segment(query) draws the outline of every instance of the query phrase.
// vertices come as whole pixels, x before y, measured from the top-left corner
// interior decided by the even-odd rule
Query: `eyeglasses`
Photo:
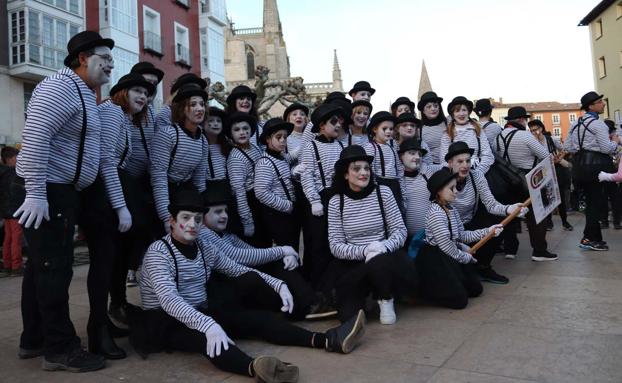
[[[114,64],[114,59],[111,55],[107,54],[99,54],[95,53],[92,55],[95,55],[99,57],[105,61],[106,63],[110,64]]]

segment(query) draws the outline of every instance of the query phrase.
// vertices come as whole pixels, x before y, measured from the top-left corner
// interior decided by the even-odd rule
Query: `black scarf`
[[[281,152],[278,152],[271,149],[270,148],[266,148],[266,153],[270,156],[280,160],[284,160],[284,158]]]
[[[419,175],[419,170],[415,170],[411,171],[407,170],[404,170],[404,176],[407,177],[415,178],[416,177]]]
[[[186,245],[176,240],[171,236],[171,240],[173,244],[180,252],[183,255],[188,259],[194,260],[196,258],[198,250],[197,245],[195,240],[191,245]]]
[[[322,134],[320,134],[315,137],[315,138],[318,142],[327,143],[331,143],[335,141],[335,139],[330,139],[324,135]]]
[[[424,126],[434,126],[438,125],[442,122],[446,122],[447,121],[442,109],[441,107],[439,113],[437,117],[433,119],[428,119],[422,111],[421,125]]]
[[[344,194],[350,198],[354,200],[359,200],[365,198],[371,194],[374,190],[375,189],[375,185],[372,179],[370,179],[369,184],[364,188],[360,191],[357,192],[352,190],[347,183]]]
[[[509,121],[505,126],[506,128],[509,126],[513,127],[519,130],[525,131],[526,129],[526,127],[517,122],[513,121]]]

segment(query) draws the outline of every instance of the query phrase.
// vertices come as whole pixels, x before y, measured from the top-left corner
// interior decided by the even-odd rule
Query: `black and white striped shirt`
[[[400,160],[399,160],[397,151],[388,144],[379,144],[373,141],[366,143],[363,147],[367,154],[374,157],[372,164],[372,170],[375,175],[380,177],[392,179],[398,179],[402,177],[403,173],[403,166]]]
[[[448,205],[449,213],[447,213],[437,203],[432,202],[426,216],[425,237],[425,242],[432,246],[437,246],[446,254],[457,261],[465,264],[470,262],[471,255],[460,247],[460,244],[466,244],[475,242],[486,236],[488,232],[487,228],[471,231],[464,230],[464,227],[457,210]]]
[[[529,132],[517,129],[513,127],[506,127],[497,137],[497,141],[499,145],[497,151],[499,155],[503,156],[505,152],[505,147],[503,141],[512,131],[516,131],[510,142],[508,149],[508,155],[511,163],[515,166],[521,169],[528,170],[532,169],[539,161],[549,156],[547,148],[543,145]]]
[[[489,142],[490,147],[494,152],[494,147],[496,143],[496,138],[499,133],[503,130],[503,127],[494,121],[489,121],[485,122],[480,122],[482,129],[486,135]]]
[[[79,178],[75,186],[79,191],[92,184],[98,174],[100,159],[100,122],[96,99],[96,93],[78,76],[70,69],[64,68],[46,78],[38,84],[33,93],[27,108],[27,117],[22,138],[22,147],[17,159],[16,171],[18,176],[24,178],[27,197],[42,200],[47,199],[46,183],[72,184],[76,172],[83,120],[83,108],[76,84],[81,92],[86,110],[87,124],[82,165]]]
[[[192,137],[190,132],[178,126],[169,125],[159,128],[154,137],[151,149],[151,181],[157,213],[162,222],[168,220],[169,215],[168,210],[169,198],[168,183],[182,183],[191,180],[195,188],[201,193],[206,187],[205,177],[206,171],[207,143],[200,130]],[[176,146],[172,163],[171,157]]]
[[[588,113],[578,119],[571,127],[564,143],[564,150],[571,153],[576,153],[579,149],[579,135],[582,139],[582,146],[583,150],[599,152],[606,154],[613,154],[617,147],[616,143],[610,140],[607,125],[601,120]],[[587,131],[584,127],[588,126]]]
[[[442,136],[439,154],[442,164],[446,166],[445,156],[447,153],[451,143],[461,141],[465,142],[475,152],[472,156],[472,168],[481,170],[485,174],[490,168],[494,162],[494,157],[488,141],[483,132],[480,131],[479,137],[474,127],[470,123],[465,126],[455,125],[456,129],[456,135],[452,141],[446,131]]]
[[[421,132],[422,140],[426,142],[430,149],[429,153],[432,157],[432,162],[435,164],[440,164],[444,158],[441,158],[440,153],[441,140],[442,136],[446,131],[447,127],[445,122],[441,122],[440,124],[432,126],[423,126]]]
[[[135,177],[142,177],[149,174],[150,170],[150,148],[153,140],[155,129],[155,114],[153,110],[153,106],[149,104],[147,112],[146,118],[141,121],[140,127],[133,125],[129,132],[131,132],[130,137],[132,150],[131,155],[128,156],[127,164],[125,168],[128,173]]]
[[[203,227],[200,232],[200,237],[201,241],[208,243],[215,247],[220,253],[231,259],[235,262],[248,267],[254,267],[277,261],[284,257],[283,247],[257,248],[253,247],[245,242],[233,233],[225,233],[221,235],[206,227]]]
[[[343,148],[341,143],[336,140],[330,142],[323,136],[319,136],[307,144],[303,150],[301,159],[301,163],[305,165],[306,169],[301,175],[301,181],[304,193],[310,204],[321,202],[320,192],[326,188],[331,186],[334,172],[334,166]],[[317,148],[319,155],[319,161],[318,161],[314,147]],[[320,165],[322,170],[320,173]],[[324,177],[320,176],[323,173]]]
[[[155,132],[156,132],[161,128],[172,125],[172,113],[170,105],[164,104],[163,104],[156,118],[155,128]]]
[[[222,153],[220,144],[208,144],[207,164],[206,169],[207,171],[206,176],[206,180],[218,180],[227,178],[227,159]]]
[[[442,168],[442,165],[432,165],[422,164],[420,169],[416,176],[413,177],[406,173],[402,182],[404,191],[403,193],[405,210],[405,222],[409,235],[413,235],[419,231],[425,229],[425,219],[430,205],[429,192],[427,186],[427,181],[434,173]]]
[[[510,205],[504,205],[498,202],[492,194],[489,187],[486,179],[483,173],[478,170],[471,170],[465,179],[464,188],[458,191],[456,199],[451,205],[459,212],[462,223],[469,223],[476,213],[480,199],[487,211],[492,215],[503,216],[507,215],[507,209]],[[475,185],[476,191],[472,186]]]
[[[354,135],[350,132],[346,132],[346,133],[340,140],[344,146],[345,147],[351,146],[354,145],[358,145],[363,147],[367,144],[371,142],[369,138],[366,134]]]
[[[123,192],[118,173],[118,169],[125,169],[129,157],[132,153],[132,149],[130,137],[130,131],[133,125],[124,112],[121,107],[108,100],[98,106],[101,124],[103,128],[101,134],[101,157],[100,170],[108,198],[113,209],[121,208],[126,206]]]
[[[231,151],[227,159],[227,169],[231,188],[237,202],[238,212],[242,223],[245,227],[253,224],[253,217],[248,202],[246,192],[253,190],[255,174],[254,168],[262,153],[258,147],[252,144],[246,150],[235,146]]]
[[[196,259],[190,259],[181,254],[171,240],[171,236],[167,235],[161,240],[156,241],[150,245],[144,257],[140,282],[140,289],[142,306],[145,310],[162,308],[166,313],[180,321],[190,328],[204,333],[216,322],[210,317],[198,311],[196,307],[200,305],[205,306],[207,299],[206,284],[213,270],[230,277],[236,277],[249,272],[257,272],[275,291],[279,291],[283,282],[266,274],[236,263],[218,252],[212,245],[199,240],[197,244],[199,249]],[[175,261],[167,247],[162,241],[166,241],[174,252]]]
[[[303,150],[307,143],[313,140],[316,134],[311,132],[313,125],[310,121],[304,128],[302,132],[298,132],[294,131],[287,137],[287,152],[291,159],[291,163],[290,164],[292,167],[298,164],[300,158]]]
[[[343,194],[343,213],[341,209],[341,195],[337,194],[330,199],[328,210],[328,235],[331,252],[336,258],[350,260],[365,260],[364,250],[371,242],[378,241],[385,246],[388,252],[394,252],[403,246],[407,233],[399,208],[391,191],[387,186],[377,186],[380,190],[388,232],[385,240],[385,228],[377,194],[375,187],[366,197],[353,199],[347,195]]]
[[[268,151],[262,155],[255,165],[255,172],[254,189],[257,199],[264,205],[275,210],[286,213],[291,213],[293,209],[295,200],[295,193],[292,181],[290,167],[287,158]],[[276,169],[278,169],[279,175],[277,175]],[[283,187],[284,182],[285,188]]]

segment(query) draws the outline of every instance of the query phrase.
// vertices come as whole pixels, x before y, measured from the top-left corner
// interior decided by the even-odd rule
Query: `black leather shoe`
[[[93,354],[97,354],[102,356],[107,359],[122,359],[126,357],[126,353],[122,348],[118,347],[111,336],[107,325],[103,325],[94,330],[88,330],[88,351]]]
[[[347,354],[351,352],[359,343],[364,334],[366,318],[363,310],[359,310],[357,314],[341,325],[337,327],[330,329],[326,332],[327,341],[326,350],[330,352],[337,352]]]

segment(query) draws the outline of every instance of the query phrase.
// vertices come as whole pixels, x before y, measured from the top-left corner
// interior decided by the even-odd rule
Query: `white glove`
[[[43,219],[50,220],[49,211],[49,206],[47,200],[38,199],[26,197],[22,205],[17,209],[13,215],[15,218],[19,217],[19,224],[23,225],[25,228],[29,228],[34,224],[34,229],[38,229]]]
[[[295,177],[299,177],[305,172],[307,168],[305,164],[297,164],[292,170],[292,175]]]
[[[289,271],[293,270],[297,267],[298,267],[298,256],[288,255],[283,258],[284,268],[284,269]]]
[[[494,237],[498,237],[503,231],[503,225],[499,224],[494,224],[496,225],[492,225],[489,229],[489,233],[494,233]]]
[[[471,249],[469,246],[463,243],[459,242],[458,245],[459,249],[465,252],[469,253]]]
[[[318,202],[314,203],[312,203],[311,208],[313,216],[320,217],[324,215],[324,209],[322,204]]]
[[[600,182],[606,182],[613,181],[613,175],[602,171],[598,173],[598,178]]]
[[[508,214],[510,215],[518,209],[520,208],[520,212],[518,215],[519,218],[524,218],[525,216],[529,211],[530,210],[526,207],[523,207],[521,203],[515,203],[517,204],[510,205],[508,209]]]
[[[480,161],[479,158],[476,157],[472,157],[471,160],[471,169],[478,169],[476,168],[480,165]]]
[[[283,283],[280,288],[278,293],[282,300],[283,305],[281,309],[282,312],[287,312],[291,314],[293,311],[294,304],[293,297],[285,283]]]
[[[221,354],[221,348],[225,351],[229,349],[229,344],[235,344],[227,335],[220,325],[214,322],[208,329],[205,334],[207,342],[206,348],[206,352],[211,359]]]
[[[297,258],[298,258],[298,254],[294,248],[290,246],[282,246],[283,253],[284,257],[289,256],[293,256]]]
[[[132,224],[132,217],[127,207],[116,208],[115,210],[118,217],[119,224],[118,226],[118,230],[123,233],[128,231],[131,228]]]
[[[170,234],[171,233],[171,229],[170,224],[167,220],[165,223],[164,221],[164,229],[166,234]]]
[[[255,233],[255,229],[254,224],[250,223],[252,224],[245,224],[244,227],[244,235],[247,237],[252,237],[254,234]]]
[[[568,160],[562,159],[561,160],[559,163],[562,167],[567,168],[571,167],[571,166],[570,162],[566,161]]]
[[[377,241],[375,241],[367,245],[367,246],[364,251],[365,259],[366,264],[368,262],[375,257],[386,252],[386,247],[381,243]]]

